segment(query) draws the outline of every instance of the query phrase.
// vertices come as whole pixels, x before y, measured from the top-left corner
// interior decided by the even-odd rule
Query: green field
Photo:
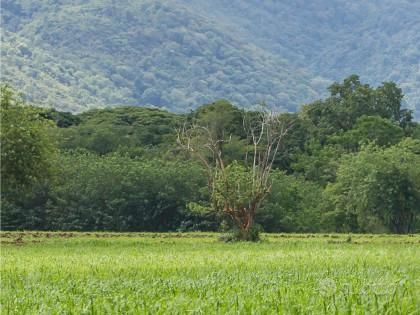
[[[223,243],[218,240],[218,234],[206,233],[179,234],[175,233],[158,234],[144,233],[117,234],[111,233],[75,233],[1,232],[1,314],[420,314],[420,235],[401,236],[391,235],[329,235],[265,234],[261,243]]]

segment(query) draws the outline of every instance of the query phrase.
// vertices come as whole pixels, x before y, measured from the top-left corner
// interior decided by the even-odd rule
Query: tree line
[[[6,84],[1,89],[1,225],[1,229],[108,231],[182,231],[231,229],[235,219],[226,212],[211,211],[217,202],[227,202],[214,191],[226,191],[235,196],[234,205],[247,196],[256,196],[254,191],[247,190],[247,185],[232,189],[235,185],[252,181],[246,157],[252,144],[243,122],[249,117],[254,118],[261,114],[261,109],[241,109],[224,100],[204,105],[187,114],[177,114],[154,108],[126,107],[98,109],[76,114],[36,107],[26,103],[20,95]],[[268,232],[334,232],[413,233],[420,230],[420,126],[412,118],[412,112],[402,107],[403,97],[401,89],[390,81],[375,88],[363,83],[354,75],[330,86],[329,97],[301,107],[298,113],[279,113],[275,118],[280,125],[288,127],[280,142],[268,177],[267,192],[261,201],[252,223]],[[180,132],[184,126],[201,126],[224,141],[222,164],[228,166],[225,172],[213,177],[216,190],[209,190],[208,171],[193,154],[179,143]],[[197,133],[189,140],[203,145],[203,134]],[[265,140],[258,145],[258,153],[267,144]],[[230,181],[219,181],[221,175],[229,177]],[[209,159],[209,152],[202,152]]]

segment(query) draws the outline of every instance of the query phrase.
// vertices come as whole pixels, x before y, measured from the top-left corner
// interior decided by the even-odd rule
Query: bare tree
[[[177,143],[203,164],[207,171],[208,183],[212,198],[213,210],[226,215],[230,217],[239,230],[239,238],[246,240],[254,223],[255,216],[262,202],[271,191],[270,175],[276,156],[279,151],[283,138],[291,127],[290,123],[286,124],[277,113],[262,107],[258,112],[245,112],[243,118],[243,128],[246,135],[245,143],[247,148],[243,163],[233,161],[227,165],[224,159],[224,146],[231,141],[233,135],[227,134],[223,130],[215,132],[208,127],[195,122],[184,124],[177,132]]]

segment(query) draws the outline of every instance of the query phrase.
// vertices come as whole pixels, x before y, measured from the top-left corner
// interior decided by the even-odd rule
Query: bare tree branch
[[[251,228],[255,215],[261,203],[271,191],[270,175],[284,137],[293,126],[293,122],[288,123],[280,118],[279,114],[266,108],[262,107],[258,112],[244,112],[242,124],[246,138],[245,167],[249,177],[250,186],[246,201],[238,199],[243,183],[237,182],[232,183],[232,175],[229,171],[229,167],[224,160],[223,146],[232,140],[232,134],[226,135],[226,131],[213,132],[207,127],[193,123],[185,124],[177,130],[177,143],[203,164],[207,171],[209,188],[213,199],[213,205],[220,208],[214,210],[224,213],[230,217],[240,229],[247,231]],[[248,165],[248,159],[252,159],[252,165]],[[216,185],[214,181],[218,181],[221,185]]]

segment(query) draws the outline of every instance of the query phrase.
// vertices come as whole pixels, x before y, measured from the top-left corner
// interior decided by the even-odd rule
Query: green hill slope
[[[52,5],[45,1],[18,1],[13,4],[5,2],[4,23],[8,31],[4,32],[5,47],[3,59],[5,67],[4,77],[20,87],[33,98],[66,110],[76,110],[107,105],[153,105],[179,111],[222,97],[247,107],[260,101],[279,104],[289,110],[294,110],[298,104],[318,97],[317,89],[312,87],[311,80],[314,76],[289,65],[285,60],[250,43],[239,39],[219,27],[214,21],[196,13],[179,3],[166,4],[162,1],[85,2],[81,1],[68,5],[60,4]]]
[[[319,0],[289,1],[251,0],[247,1],[235,0],[215,0],[210,2],[203,0],[185,0],[197,9],[212,13],[215,16],[224,16],[224,22],[246,39],[271,52],[280,55],[290,63],[326,78],[337,81],[353,73],[360,75],[363,80],[371,84],[377,85],[384,81],[394,80],[403,88],[408,106],[420,113],[420,1],[412,0]]]
[[[96,107],[124,105],[151,105],[177,111],[184,111],[215,99],[226,98],[241,106],[249,106],[262,100],[292,112],[303,103],[315,100],[323,95],[326,86],[334,80],[339,80],[353,73],[359,74],[363,80],[375,85],[387,80],[394,80],[403,88],[408,106],[420,113],[420,2],[411,0],[301,0],[297,1],[243,0],[155,0],[91,1],[5,0],[2,5],[2,78],[10,81],[38,103],[66,110],[79,111]]]

